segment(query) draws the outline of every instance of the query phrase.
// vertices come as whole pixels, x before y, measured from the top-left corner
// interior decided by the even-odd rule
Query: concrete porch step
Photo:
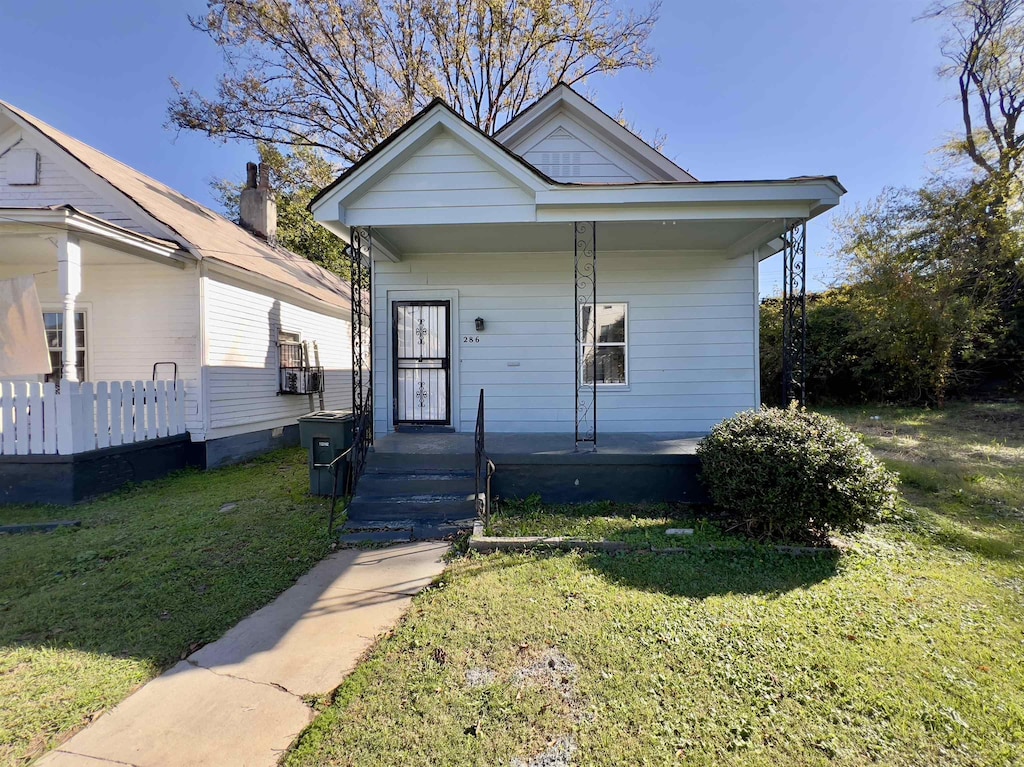
[[[461,495],[471,496],[475,489],[475,481],[472,472],[454,471],[423,471],[411,472],[389,471],[368,471],[359,479],[358,492],[360,496],[430,495]]]
[[[426,453],[371,452],[367,455],[366,471],[394,470],[403,471],[457,471],[472,472],[475,464],[474,454]]]
[[[352,521],[376,521],[399,520],[417,522],[427,520],[432,521],[464,518],[474,516],[475,512],[475,505],[472,500],[457,500],[443,501],[431,500],[421,501],[404,499],[401,503],[392,498],[361,498],[357,496],[350,504],[348,511],[348,519]]]
[[[418,521],[406,520],[398,522],[386,520],[350,521],[342,528],[339,543],[392,543],[407,542],[411,540],[441,540],[449,538],[472,529],[474,518],[468,517],[463,519],[430,521]]]
[[[376,531],[361,531],[349,533],[344,533],[338,537],[339,543],[346,544],[369,543],[409,543],[412,539],[412,530],[378,530]]]

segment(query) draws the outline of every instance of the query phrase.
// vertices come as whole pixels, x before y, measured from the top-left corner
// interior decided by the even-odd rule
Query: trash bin
[[[351,410],[335,410],[314,412],[298,418],[301,445],[307,449],[310,480],[310,493],[319,496],[331,496],[334,488],[334,478],[332,473],[327,467],[331,462],[352,445],[354,421]],[[343,492],[350,462],[346,459],[339,462],[338,469],[338,485],[339,493]]]

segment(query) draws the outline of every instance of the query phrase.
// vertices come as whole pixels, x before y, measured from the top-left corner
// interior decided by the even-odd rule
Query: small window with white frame
[[[64,315],[62,311],[43,311],[43,318],[50,358],[52,372],[44,377],[46,382],[59,381],[63,375],[64,351]],[[84,312],[79,311],[75,313],[75,363],[79,382],[86,380],[86,365],[87,343],[86,317]]]
[[[586,385],[595,382],[600,386],[628,386],[628,307],[627,303],[599,302],[595,305],[587,304],[580,307],[581,317],[581,342],[580,357],[582,368],[582,380]]]

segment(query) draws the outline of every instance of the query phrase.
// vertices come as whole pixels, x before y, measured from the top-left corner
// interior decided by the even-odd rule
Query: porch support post
[[[58,257],[58,277],[59,289],[63,297],[63,346],[62,350],[63,364],[61,379],[73,382],[79,381],[76,362],[77,353],[75,316],[76,312],[76,299],[81,291],[82,281],[81,248],[77,235],[62,233],[57,241]]]
[[[577,452],[582,443],[590,443],[595,451],[597,446],[597,361],[596,286],[596,222],[574,222],[575,356],[576,360],[575,413],[575,440]]]
[[[351,232],[351,243],[347,249],[350,260],[352,296],[351,338],[352,360],[352,403],[355,431],[350,473],[350,490],[354,488],[363,467],[367,450],[373,443],[373,391],[372,368],[373,341],[372,334],[372,271],[373,249],[372,234],[370,228],[353,228]]]
[[[782,315],[783,326],[782,373],[782,395],[784,407],[796,401],[802,408],[806,402],[806,219],[786,220],[783,236],[783,292]]]

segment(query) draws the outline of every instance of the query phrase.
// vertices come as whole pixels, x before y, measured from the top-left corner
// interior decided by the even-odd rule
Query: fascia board
[[[808,203],[796,201],[765,201],[740,204],[733,202],[688,202],[636,204],[627,205],[611,203],[561,206],[538,208],[536,221],[545,223],[583,221],[657,221],[674,220],[678,221],[699,220],[769,220],[779,218],[808,218],[810,210]]]
[[[583,186],[563,187],[537,193],[538,208],[564,205],[611,204],[666,204],[718,202],[751,203],[789,201],[799,201],[821,207],[838,204],[839,192],[831,183],[823,181],[788,183],[783,182],[683,183],[668,185],[624,185],[587,187]]]

